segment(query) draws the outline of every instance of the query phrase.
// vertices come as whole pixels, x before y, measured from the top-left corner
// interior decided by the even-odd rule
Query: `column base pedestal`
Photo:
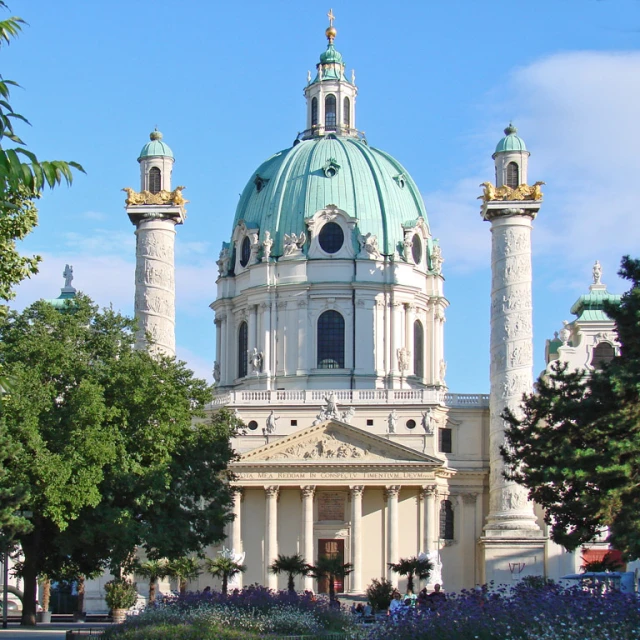
[[[503,531],[487,531],[485,536],[481,537],[479,541],[483,551],[484,567],[482,582],[488,584],[492,582],[496,585],[503,584],[512,585],[525,576],[545,576],[545,545],[547,539],[541,531],[524,530],[516,531]]]

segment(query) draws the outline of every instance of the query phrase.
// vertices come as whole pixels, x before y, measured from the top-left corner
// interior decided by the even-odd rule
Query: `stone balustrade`
[[[455,408],[478,408],[487,407],[489,403],[489,396],[484,394],[460,394],[448,393],[440,389],[410,389],[404,390],[394,389],[328,390],[249,390],[227,391],[214,396],[209,408],[232,406],[299,405],[322,406],[326,402],[325,398],[333,394],[340,405],[346,404],[353,405],[387,404],[394,405],[438,404]]]

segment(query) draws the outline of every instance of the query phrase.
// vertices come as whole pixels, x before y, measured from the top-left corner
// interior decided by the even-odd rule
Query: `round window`
[[[251,252],[250,240],[249,237],[245,237],[242,243],[241,250],[241,256],[240,263],[242,267],[246,267],[249,261]]]
[[[337,252],[342,248],[344,241],[344,233],[341,226],[334,222],[329,222],[323,226],[319,234],[319,243],[321,247],[326,253],[333,254]]]
[[[416,421],[412,419],[409,419],[406,423],[406,427],[409,429],[414,429],[416,426]]]
[[[413,260],[415,264],[420,264],[422,257],[422,243],[418,234],[414,234],[412,241],[412,254]]]
[[[258,424],[255,420],[251,420],[247,425],[250,430],[255,430],[258,428]]]

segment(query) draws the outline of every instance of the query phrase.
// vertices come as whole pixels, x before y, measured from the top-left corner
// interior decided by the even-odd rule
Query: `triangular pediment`
[[[281,463],[285,462],[324,463],[389,463],[420,463],[441,467],[444,463],[438,459],[348,424],[331,420],[326,422],[304,429],[243,454],[240,458],[239,463],[260,462]]]

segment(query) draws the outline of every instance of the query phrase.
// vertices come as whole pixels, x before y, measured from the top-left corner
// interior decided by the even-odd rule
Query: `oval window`
[[[251,420],[247,425],[250,430],[255,430],[258,428],[258,424],[255,420]]]
[[[246,267],[249,261],[251,252],[250,240],[249,237],[245,237],[242,243],[241,250],[241,256],[240,263],[242,267]]]
[[[409,429],[414,429],[416,426],[416,421],[412,419],[409,419],[406,423],[406,427]]]
[[[418,234],[414,234],[412,241],[412,254],[413,260],[415,264],[420,264],[422,257],[422,243]]]
[[[344,233],[341,226],[334,222],[329,222],[323,226],[319,234],[319,242],[320,246],[326,253],[333,254],[337,252],[342,248],[344,241]]]

